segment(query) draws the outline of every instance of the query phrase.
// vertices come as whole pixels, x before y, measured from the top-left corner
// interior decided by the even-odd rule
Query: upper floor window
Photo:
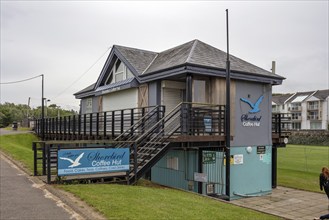
[[[290,110],[293,111],[301,111],[301,103],[291,103],[291,107]]]
[[[298,113],[292,113],[291,117],[292,117],[293,120],[301,120],[301,113],[300,112]]]
[[[319,118],[318,112],[316,111],[312,111],[314,112],[309,112],[308,115],[308,119],[311,120],[318,120]]]
[[[308,102],[308,109],[311,110],[318,110],[319,109],[318,102],[319,101],[312,101]]]
[[[117,59],[116,60],[110,73],[107,78],[105,82],[105,86],[106,85],[118,82],[123,80],[128,79],[133,77],[133,75],[129,69],[125,66],[121,60]]]
[[[279,111],[280,106],[276,105],[272,105],[272,112],[279,112],[280,110]]]

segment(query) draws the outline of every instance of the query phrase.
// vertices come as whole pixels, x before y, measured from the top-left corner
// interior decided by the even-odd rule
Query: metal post
[[[78,118],[78,139],[82,138],[81,137],[81,116],[79,113]]]
[[[277,186],[277,147],[278,146],[274,145],[272,147],[272,188],[276,188]]]
[[[202,163],[203,159],[203,150],[200,148],[199,147],[198,154],[198,172],[201,173],[202,173],[203,163],[202,165],[203,161]],[[203,184],[202,182],[198,182],[198,193],[201,194],[202,194],[202,184]]]
[[[89,129],[89,134],[91,138],[92,136],[92,131],[93,119],[93,115],[91,112],[89,116],[90,120]]]
[[[228,9],[226,9],[226,13],[227,41],[227,52],[226,71],[226,121],[225,126],[226,136],[225,140],[226,144],[226,155],[225,153],[226,159],[226,196],[227,194],[229,200],[230,196],[230,69],[229,50],[229,38],[228,19]]]
[[[112,118],[111,122],[112,121],[111,128],[112,132],[111,130],[112,139],[114,139],[115,133],[115,111],[112,111]]]
[[[43,146],[41,146],[42,150],[42,175],[46,175],[46,153],[45,142],[39,143]]]
[[[134,109],[131,109],[131,117],[130,126],[133,126],[134,124]],[[131,128],[131,134],[130,135],[132,136],[134,132],[133,128],[132,130]]]
[[[134,174],[135,184],[137,181],[137,168],[138,166],[137,161],[138,163],[137,158],[137,146],[135,142],[134,145]]]
[[[75,140],[76,128],[76,115],[73,115],[72,124],[72,132],[73,138],[70,139],[73,140],[71,139]]]
[[[108,113],[104,112],[103,121],[103,127],[104,125],[103,130],[103,136],[105,140],[107,128],[107,124],[106,121],[107,123],[106,116],[107,118],[106,114]]]
[[[34,176],[37,176],[37,172],[38,174],[37,169],[37,147],[35,142],[33,142],[32,147],[34,155]]]
[[[50,184],[51,182],[51,165],[50,150],[50,145],[46,145],[46,149],[47,161],[47,183]]]
[[[120,123],[121,121],[120,126],[120,134],[122,134],[124,130],[124,110],[121,110],[121,118]]]
[[[97,112],[96,115],[96,139],[100,138],[99,137],[99,112]]]
[[[184,123],[183,127],[187,130],[185,131],[187,135],[190,135],[191,128],[190,127],[191,115],[191,111],[192,105],[190,104],[192,101],[192,77],[189,73],[186,78],[186,101],[187,103],[185,107],[186,107],[186,109],[182,108],[182,110],[186,112],[186,114],[185,121],[183,118],[183,123]]]
[[[42,103],[41,110],[41,139],[44,140],[44,76],[42,73],[41,77],[42,75],[42,92],[41,105]]]

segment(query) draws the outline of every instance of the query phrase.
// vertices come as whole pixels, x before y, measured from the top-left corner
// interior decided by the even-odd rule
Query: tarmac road
[[[1,156],[0,163],[0,171],[1,176],[0,181],[0,220],[9,219],[26,219],[24,220],[58,219],[62,220],[69,219],[82,219],[79,215],[67,207],[57,198],[48,191],[42,187],[42,184],[35,183],[30,179],[28,175],[21,171],[5,157]]]
[[[20,169],[8,159],[1,155],[0,158],[0,217],[1,220],[13,219],[28,220],[52,220],[59,219],[57,220],[75,219],[79,220],[83,218],[67,206],[58,198],[49,192],[44,186],[45,184],[40,181],[38,182]],[[0,129],[0,135],[6,135],[31,132],[29,131],[17,131]]]

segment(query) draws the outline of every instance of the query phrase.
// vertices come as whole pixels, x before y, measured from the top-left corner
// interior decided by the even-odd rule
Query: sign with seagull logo
[[[249,105],[250,109],[247,114],[242,114],[240,119],[241,119],[242,126],[247,127],[258,127],[261,125],[261,121],[262,116],[257,115],[256,113],[258,113],[261,111],[260,106],[264,98],[263,94],[262,97],[261,95],[255,103],[254,103],[249,100],[245,98],[240,98],[241,101]]]
[[[260,96],[258,100],[257,99],[256,103],[253,103],[248,100],[244,98],[240,98],[240,100],[248,104],[251,108],[252,109],[248,112],[250,113],[251,113],[251,114],[260,112],[259,106],[262,101],[264,97],[265,96]]]
[[[82,157],[83,157],[84,153],[85,152],[81,153],[74,161],[72,159],[63,157],[58,157],[62,160],[66,160],[72,163],[70,164],[72,165],[67,166],[71,168],[76,167],[82,164],[80,163],[79,162]]]
[[[129,148],[86,148],[82,149],[62,149],[58,150],[58,176],[74,175],[85,174],[90,174],[104,172],[123,172],[129,170],[130,152]]]

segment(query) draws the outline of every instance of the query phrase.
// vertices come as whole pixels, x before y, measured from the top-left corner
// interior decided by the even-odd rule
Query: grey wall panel
[[[271,124],[272,110],[271,101],[272,87],[268,84],[252,83],[244,81],[236,81],[235,114],[235,135],[231,146],[266,145],[272,145],[272,137]],[[261,101],[257,107],[257,101],[261,98],[259,97],[263,97],[262,101]],[[252,104],[249,104],[241,100],[241,98],[247,100]],[[252,112],[253,109],[257,109],[258,106],[259,112]]]
[[[149,106],[153,106],[158,104],[159,103],[158,96],[159,91],[158,90],[158,83],[156,82],[152,82],[148,84],[149,88],[148,86],[148,98]]]

